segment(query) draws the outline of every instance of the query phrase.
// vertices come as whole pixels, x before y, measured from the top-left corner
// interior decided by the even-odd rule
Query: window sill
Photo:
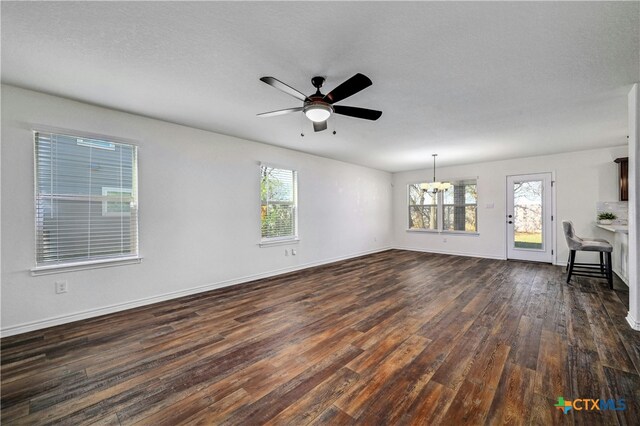
[[[262,241],[258,244],[261,248],[264,247],[275,246],[291,244],[298,244],[300,240],[300,239],[296,237],[296,238],[283,239],[273,240]]]
[[[135,256],[137,257],[132,257],[112,259],[97,260],[51,265],[35,267],[30,270],[32,276],[36,276],[68,272],[94,269],[126,265],[137,264],[141,263],[143,258]]]
[[[406,232],[424,233],[437,234],[457,235],[474,236],[479,236],[478,232],[455,231],[444,231],[425,229],[406,229]]]
[[[476,236],[480,236],[478,232],[456,231],[442,231],[441,234],[458,235]]]

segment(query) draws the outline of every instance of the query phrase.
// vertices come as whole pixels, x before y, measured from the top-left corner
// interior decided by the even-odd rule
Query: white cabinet
[[[614,245],[612,256],[613,271],[628,285],[628,234],[620,232],[615,232]]]
[[[608,231],[613,234],[613,239],[612,266],[613,272],[617,275],[628,285],[628,227],[620,225],[597,225],[597,227]],[[608,238],[609,241],[612,241]]]

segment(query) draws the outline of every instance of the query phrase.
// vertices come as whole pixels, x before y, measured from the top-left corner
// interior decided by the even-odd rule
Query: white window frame
[[[406,198],[407,226],[406,232],[416,232],[440,234],[474,235],[479,235],[478,213],[479,187],[479,179],[476,177],[472,177],[468,178],[464,178],[447,180],[453,183],[468,181],[475,181],[477,195],[475,204],[465,204],[465,206],[476,205],[476,231],[444,230],[444,195],[441,191],[437,195],[436,209],[437,223],[437,229],[419,228],[410,228],[410,209],[411,205],[410,188],[411,185],[420,185],[429,181],[408,182],[406,186]],[[446,204],[446,206],[455,206],[455,204]],[[452,190],[453,186],[449,189]]]
[[[81,131],[45,126],[40,126],[32,129],[32,138],[34,158],[32,164],[34,168],[33,176],[34,180],[34,207],[37,208],[38,186],[38,175],[36,167],[37,150],[36,137],[38,133],[47,133],[77,138],[78,145],[89,146],[83,139],[87,139],[104,142],[105,146],[91,146],[98,149],[112,150],[112,145],[117,144],[130,145],[134,147],[136,153],[135,158],[134,186],[138,187],[139,164],[138,157],[139,147],[137,141]],[[143,258],[140,253],[139,229],[136,229],[135,253],[111,258],[101,258],[71,261],[52,264],[37,264],[37,252],[35,259],[37,265],[29,269],[32,276],[37,276],[103,268],[125,265],[138,264],[142,262]],[[35,235],[35,245],[36,251],[38,246],[37,236],[39,231],[37,215],[34,215]],[[136,189],[136,204],[135,208],[137,212],[136,228],[139,228],[139,209]],[[127,211],[128,216],[132,214]]]
[[[298,216],[299,212],[298,203],[298,188],[299,176],[298,172],[295,168],[268,163],[259,163],[258,184],[259,200],[258,200],[261,212],[263,204],[261,193],[261,189],[262,167],[289,171],[293,173],[293,226],[294,230],[293,235],[289,236],[275,237],[266,238],[262,237],[262,219],[259,215],[259,224],[260,240],[258,246],[263,247],[296,243],[299,241],[299,235]]]

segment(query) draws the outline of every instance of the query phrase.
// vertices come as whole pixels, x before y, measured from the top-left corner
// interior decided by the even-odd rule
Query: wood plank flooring
[[[3,339],[1,343],[1,415],[3,424],[131,424],[154,425],[194,424],[247,425],[364,424],[368,425],[497,424],[638,424],[640,413],[640,333],[630,329],[625,320],[628,292],[620,281],[612,292],[603,281],[578,278],[568,286],[562,268],[556,266],[391,250],[338,263]],[[570,411],[566,415],[552,406],[558,398],[626,399],[625,411]]]

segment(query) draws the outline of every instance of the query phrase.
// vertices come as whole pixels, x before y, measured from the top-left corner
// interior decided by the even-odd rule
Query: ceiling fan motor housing
[[[320,76],[316,76],[311,79],[312,84],[315,88],[319,90],[322,87],[325,80],[325,78]]]

